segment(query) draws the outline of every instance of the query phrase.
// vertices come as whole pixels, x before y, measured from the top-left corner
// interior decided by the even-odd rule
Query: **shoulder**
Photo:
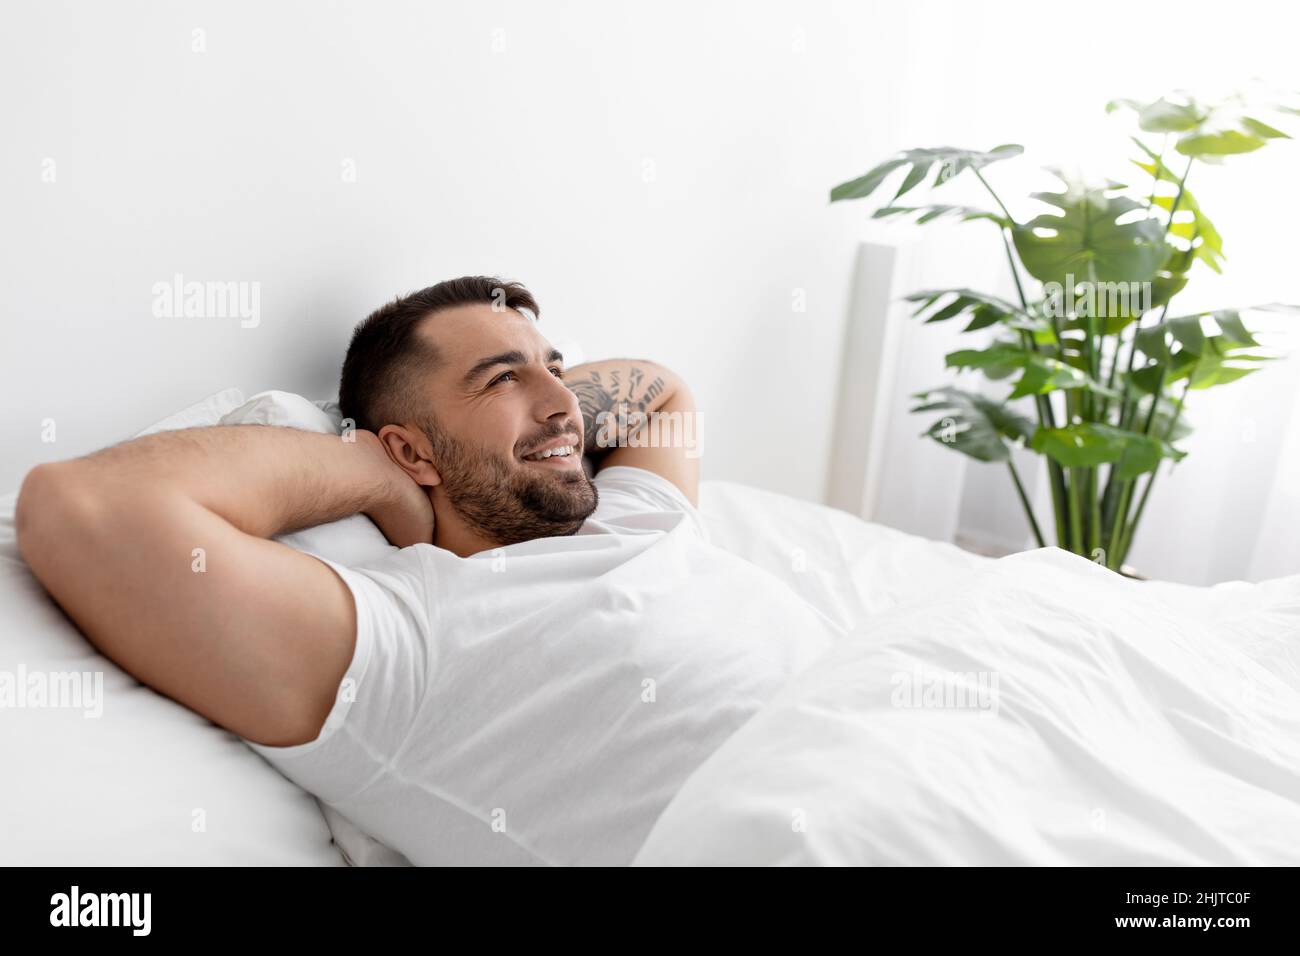
[[[704,519],[699,510],[673,482],[653,471],[635,466],[617,465],[598,470],[593,481],[598,491],[598,506],[589,521],[618,524],[634,517],[641,518],[656,516],[683,516],[701,532],[705,531]]]

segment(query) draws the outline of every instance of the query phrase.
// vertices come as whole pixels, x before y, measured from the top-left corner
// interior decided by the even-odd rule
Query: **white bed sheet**
[[[1300,863],[1300,577],[1204,588],[1128,580],[1055,548],[994,561],[862,522],[842,513],[737,485],[713,483],[703,503],[719,544],[746,552],[851,627],[847,637],[789,685],[692,775],[658,821],[635,861],[639,865],[720,864],[930,864],[1163,865]]]

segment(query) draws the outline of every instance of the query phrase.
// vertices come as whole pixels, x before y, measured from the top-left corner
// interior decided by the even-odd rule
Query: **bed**
[[[661,814],[635,860],[636,865],[769,864],[1300,864],[1300,577],[1204,588],[1128,580],[1055,548],[993,560],[874,524],[837,510],[734,483],[705,481],[700,505],[714,543],[764,568],[840,624],[844,635],[828,653],[800,673],[693,773]],[[143,686],[96,653],[45,594],[15,551],[12,494],[0,498],[0,755],[14,774],[0,793],[0,864],[405,865],[401,854],[376,842],[287,780],[233,735]],[[330,404],[269,392],[249,399],[228,389],[144,431],[237,420],[333,429]],[[58,673],[103,674],[96,705],[78,709],[32,706],[31,686]],[[332,530],[358,558],[374,545],[374,527],[358,516]]]

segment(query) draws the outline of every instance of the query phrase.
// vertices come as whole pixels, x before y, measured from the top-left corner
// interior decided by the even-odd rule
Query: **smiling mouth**
[[[562,466],[566,463],[580,460],[579,450],[576,445],[560,445],[521,457],[523,461],[536,464],[548,465],[553,467]]]

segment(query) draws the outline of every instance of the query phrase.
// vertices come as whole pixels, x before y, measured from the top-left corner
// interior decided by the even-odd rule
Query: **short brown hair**
[[[376,310],[355,328],[342,367],[338,399],[344,417],[352,419],[358,428],[375,431],[387,424],[410,421],[418,412],[410,402],[414,371],[435,366],[440,358],[432,347],[417,340],[414,334],[418,322],[434,313],[460,305],[484,303],[515,310],[528,310],[535,320],[541,312],[533,296],[522,284],[484,276],[468,276],[445,281],[399,298]]]

